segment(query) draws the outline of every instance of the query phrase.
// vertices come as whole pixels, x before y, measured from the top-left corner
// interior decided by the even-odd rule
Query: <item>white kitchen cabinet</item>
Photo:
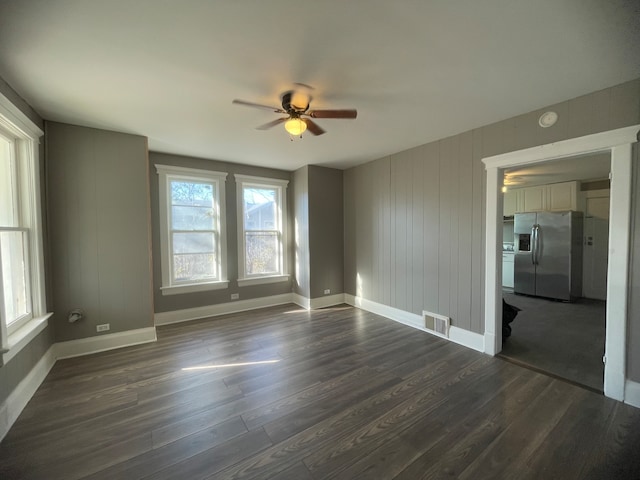
[[[508,190],[503,196],[504,216],[513,216],[518,210],[518,202],[517,204],[518,196],[518,190]]]
[[[522,212],[530,212],[545,211],[547,206],[547,197],[546,186],[536,186],[532,187],[523,188],[521,196],[522,200]]]
[[[519,213],[545,211],[558,211],[577,210],[577,204],[578,182],[575,181],[551,184],[514,189],[509,192],[512,196],[507,201],[506,194],[504,199],[505,211],[505,215],[512,215],[506,213],[507,207],[512,208],[515,201],[515,209],[514,213]]]
[[[548,211],[558,211],[577,210],[577,184],[576,180],[571,182],[566,182],[547,185],[547,199]]]
[[[503,252],[503,258],[502,281],[503,287],[512,288],[514,287],[514,252]]]

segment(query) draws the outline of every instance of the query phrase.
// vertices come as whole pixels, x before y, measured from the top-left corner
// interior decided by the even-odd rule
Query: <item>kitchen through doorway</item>
[[[503,298],[507,304],[520,310],[509,325],[510,331],[503,329],[503,342],[500,356],[508,360],[603,393],[604,373],[603,357],[605,350],[608,244],[610,197],[610,156],[609,152],[580,156],[520,167],[507,168],[503,172],[504,191],[503,256]]]

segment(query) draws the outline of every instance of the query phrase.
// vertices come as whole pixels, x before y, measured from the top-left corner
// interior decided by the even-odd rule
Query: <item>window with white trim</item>
[[[45,327],[49,316],[46,309],[39,169],[38,140],[43,132],[26,117],[4,97],[0,95],[0,336],[2,359],[5,363]]]
[[[238,242],[239,278],[237,283],[241,286],[263,283],[279,282],[288,280],[287,268],[286,237],[286,188],[289,181],[249,176],[235,174],[236,179],[238,202]]]
[[[29,229],[25,225],[19,207],[18,171],[16,160],[14,139],[6,132],[0,131],[0,281],[3,287],[3,298],[2,313],[9,335],[32,318],[32,312],[30,292],[29,246]]]
[[[161,290],[163,295],[168,295],[226,288],[228,284],[226,270],[225,187],[227,173],[163,165],[155,165],[159,178],[159,202],[162,282]]]

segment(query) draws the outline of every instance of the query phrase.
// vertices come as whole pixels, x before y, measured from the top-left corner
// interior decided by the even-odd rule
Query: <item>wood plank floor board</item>
[[[459,476],[460,480],[469,479],[485,478],[489,475],[495,475],[501,478],[520,478],[527,470],[526,461],[530,456],[546,439],[568,409],[576,396],[582,392],[571,388],[571,386],[562,382],[553,382],[537,396],[518,418],[505,428],[501,433]],[[553,409],[547,408],[551,404],[555,405]]]
[[[147,478],[155,480],[174,480],[182,478],[192,480],[204,479],[228,466],[239,462],[258,454],[266,448],[272,445],[266,433],[261,429],[256,429],[234,438],[226,442],[192,456],[159,471],[142,478]]]
[[[214,447],[248,432],[240,417],[235,417],[222,423],[199,430],[187,436],[180,436],[178,440],[167,441],[164,437],[162,442],[157,444],[152,437],[153,448],[128,460],[114,465],[87,477],[87,480],[108,480],[116,478],[130,479],[143,478],[161,470],[171,467],[177,463],[184,461],[202,452],[209,451]]]
[[[292,411],[307,407],[315,402],[332,401],[331,397],[338,397],[361,384],[366,384],[376,377],[377,372],[368,366],[364,366],[349,371],[329,380],[300,391],[274,402],[261,405],[243,414],[242,417],[249,430],[270,422]]]
[[[56,364],[0,445],[0,479],[205,479],[333,480],[362,478],[392,480],[449,478],[588,479],[640,478],[640,410],[550,377],[474,351],[364,311],[343,305],[309,312],[292,304],[159,327],[157,342],[61,361]],[[277,363],[250,364],[271,359]],[[201,370],[183,370],[198,365]]]
[[[585,478],[587,474],[593,467],[593,459],[599,456],[597,445],[593,441],[594,436],[598,435],[599,425],[606,423],[614,413],[616,402],[612,400],[603,402],[601,398],[590,395],[586,391],[578,393],[579,401],[571,405],[560,421],[550,433],[546,440],[532,453],[526,462],[528,474],[523,469],[521,478],[534,478],[542,472],[548,478],[556,478],[562,476],[568,480]],[[567,466],[573,474],[567,474]],[[571,438],[572,442],[567,442],[566,438]]]
[[[387,410],[370,423],[342,438],[340,445],[330,445],[326,448],[318,450],[303,461],[316,478],[347,478],[366,472],[375,461],[367,461],[367,457],[380,458],[376,451],[389,440],[388,431],[393,430],[398,438],[405,440],[404,435],[408,429],[421,430],[446,421],[450,411],[469,410],[486,399],[475,395],[474,387],[492,373],[482,362],[475,362],[467,367],[459,370],[457,376],[448,378],[445,382],[437,383],[431,390],[422,390],[421,394],[413,396]],[[403,470],[405,465],[397,465],[396,474]],[[415,441],[407,441],[411,445],[421,445]],[[459,402],[452,402],[450,398],[460,398]],[[493,363],[498,370],[502,365]],[[472,372],[483,372],[477,375]],[[416,457],[410,457],[411,461]]]
[[[413,480],[456,477],[490,444],[496,439],[502,430],[526,408],[530,399],[552,383],[552,379],[529,371],[521,371],[516,381],[509,384],[508,388],[503,390],[480,408],[460,411],[456,423],[451,425],[446,432],[439,435],[432,435],[431,431],[426,430],[421,434],[407,430],[400,435],[410,442],[421,445],[422,454],[394,478],[398,480]]]
[[[242,397],[239,391],[224,387],[212,388],[206,385],[202,388],[194,389],[187,394],[180,392],[151,400],[143,404],[139,403],[127,408],[88,418],[72,416],[74,422],[69,422],[69,417],[60,416],[54,411],[42,419],[43,424],[53,423],[59,427],[52,434],[60,437],[56,443],[65,452],[79,452],[93,445],[99,446],[115,441],[137,431],[150,431],[172,421],[176,418],[183,418]],[[22,448],[25,443],[31,447],[46,445],[51,441],[52,433],[51,429],[44,429],[36,435],[22,435],[22,430],[19,425],[15,430],[11,430],[7,436],[15,447]]]
[[[428,389],[426,395],[432,394],[434,390],[449,381],[452,372],[459,376],[458,367],[468,368],[477,363],[482,363],[492,360],[487,358],[475,356],[472,352],[463,349],[458,356],[450,361],[440,361],[434,369],[423,372],[394,386],[381,391],[376,395],[354,404],[320,421],[266,450],[257,458],[239,463],[212,477],[221,479],[232,478],[265,478],[278,472],[303,458],[306,465],[309,456],[315,452],[322,454],[324,448],[335,448],[335,445],[345,445],[343,438],[352,432],[367,425],[374,419],[408,398],[421,393],[424,389]],[[265,427],[273,427],[274,423],[279,423],[279,428],[289,433],[290,429],[301,429],[281,419]],[[305,421],[298,417],[297,421]],[[270,433],[275,437],[276,433]]]

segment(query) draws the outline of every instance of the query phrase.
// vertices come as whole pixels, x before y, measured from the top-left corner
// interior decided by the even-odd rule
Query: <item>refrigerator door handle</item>
[[[534,223],[531,228],[530,244],[531,256],[531,261],[534,266],[536,263],[536,231],[536,226]]]
[[[541,260],[538,258],[540,251],[540,225],[536,224],[533,227],[535,233],[533,245],[533,249],[534,265],[538,265],[538,262]]]

